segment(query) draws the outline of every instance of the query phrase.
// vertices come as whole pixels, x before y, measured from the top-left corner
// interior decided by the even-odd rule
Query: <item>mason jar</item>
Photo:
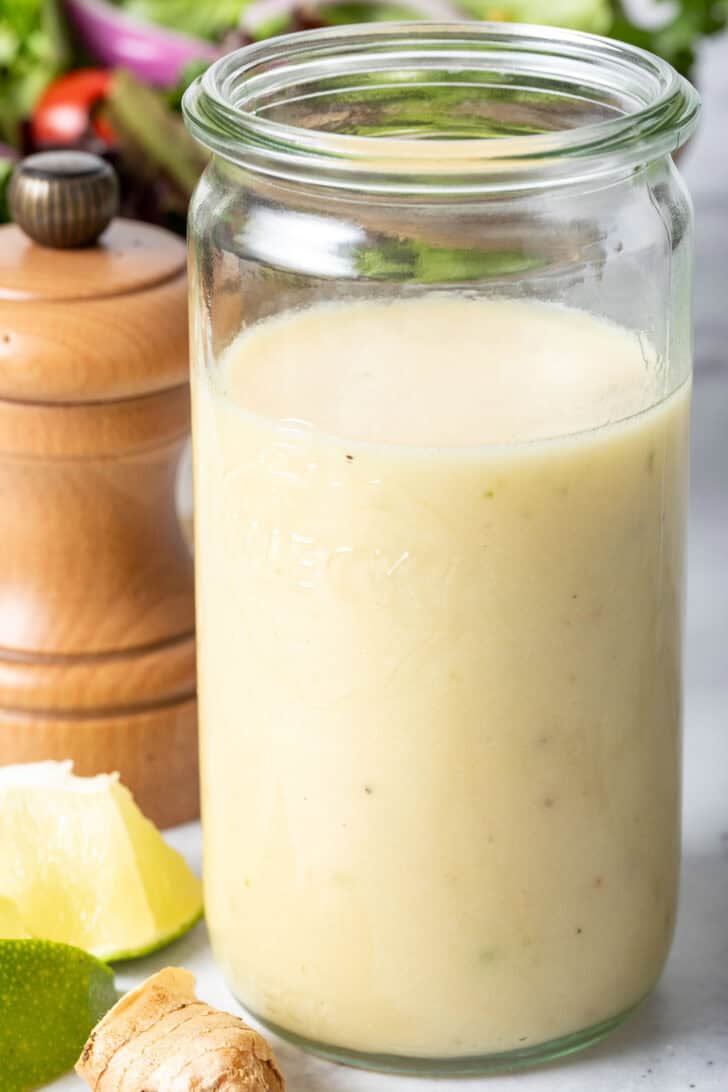
[[[697,94],[667,63],[628,45],[579,33],[513,25],[413,23],[337,28],[265,40],[218,60],[186,94],[187,126],[212,154],[189,214],[198,641],[206,904],[214,953],[241,1005],[268,1027],[321,1055],[369,1068],[435,1074],[483,1072],[534,1063],[586,1046],[620,1023],[653,988],[666,958],[674,925],[679,856],[681,678],[685,505],[691,366],[691,210],[671,155],[697,123]]]

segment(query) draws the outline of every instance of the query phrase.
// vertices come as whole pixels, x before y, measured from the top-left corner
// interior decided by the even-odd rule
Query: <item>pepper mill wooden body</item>
[[[16,225],[0,228],[0,764],[72,757],[79,774],[118,770],[146,814],[165,827],[198,814],[193,584],[192,561],[176,516],[175,485],[179,456],[189,430],[185,250],[181,240],[153,226],[116,219],[93,246],[59,250],[37,244]],[[22,190],[32,173],[20,178],[11,193],[16,219],[42,238],[42,216]],[[39,200],[49,225],[64,211],[64,193]],[[55,184],[57,165],[46,170],[45,183]],[[71,213],[83,205],[84,193],[71,199]],[[72,168],[59,173],[68,191]],[[93,206],[85,219],[102,213]]]

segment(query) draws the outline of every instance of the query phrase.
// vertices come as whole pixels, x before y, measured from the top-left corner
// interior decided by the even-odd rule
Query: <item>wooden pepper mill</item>
[[[181,240],[157,227],[112,217],[118,205],[117,179],[105,161],[82,153],[58,152],[29,157],[16,168],[9,195],[16,224],[0,227],[0,764],[71,758],[80,774],[118,770],[145,813],[164,827],[198,815],[193,580],[192,562],[174,508],[176,471],[189,426],[185,248]]]

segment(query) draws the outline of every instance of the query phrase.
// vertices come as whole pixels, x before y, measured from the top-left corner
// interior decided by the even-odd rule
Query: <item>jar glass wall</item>
[[[189,90],[184,103],[188,125],[214,154],[193,201],[190,222],[192,369],[200,714],[207,912],[214,950],[237,997],[259,1019],[322,1054],[375,1068],[433,1073],[480,1072],[534,1062],[585,1046],[620,1021],[653,987],[667,955],[674,923],[679,853],[681,649],[685,499],[690,385],[691,207],[670,155],[691,131],[698,111],[695,93],[668,65],[638,50],[586,35],[503,25],[384,24],[276,38],[225,57]]]

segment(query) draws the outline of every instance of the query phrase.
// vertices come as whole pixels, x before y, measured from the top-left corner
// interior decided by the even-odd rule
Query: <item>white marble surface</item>
[[[698,258],[696,305],[696,373],[687,639],[684,866],[682,899],[675,944],[664,976],[655,994],[629,1023],[596,1047],[565,1062],[516,1075],[437,1082],[371,1075],[317,1061],[282,1043],[276,1048],[292,1092],[456,1092],[635,1092],[727,1092],[728,1083],[728,37],[706,49],[700,82],[706,97],[705,121],[684,165],[696,202]],[[201,995],[221,1007],[235,1007],[211,959],[203,924],[188,936],[155,957],[120,968],[119,985],[127,988],[168,962],[186,965],[197,975]],[[187,855],[196,870],[200,867],[199,828],[194,825],[174,831],[170,840]],[[53,1084],[53,1092],[81,1092],[82,1084],[71,1076]]]

